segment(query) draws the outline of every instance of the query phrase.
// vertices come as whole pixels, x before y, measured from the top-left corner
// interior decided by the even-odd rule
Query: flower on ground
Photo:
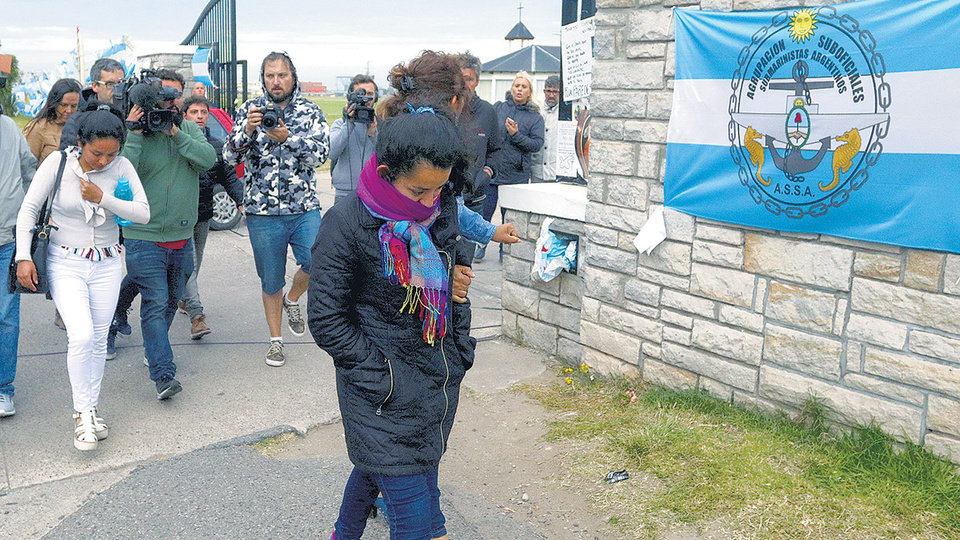
[[[565,378],[565,383],[569,385],[570,384],[572,384],[573,380],[572,378],[568,377]]]
[[[580,371],[583,373],[588,373],[589,371],[589,367],[587,364],[583,363],[582,363],[580,367]]]

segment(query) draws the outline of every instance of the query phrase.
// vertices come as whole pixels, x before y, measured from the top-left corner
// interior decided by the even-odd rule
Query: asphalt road
[[[248,445],[283,432],[301,432],[339,419],[331,360],[306,335],[297,339],[284,327],[286,366],[272,369],[263,362],[268,336],[249,243],[243,226],[232,231],[211,232],[198,284],[212,334],[199,341],[189,340],[189,318],[178,315],[170,331],[183,392],[164,402],[158,401],[143,361],[137,302],[132,313],[134,335],[118,337],[118,358],[107,363],[99,410],[111,427],[110,436],[92,453],[74,450],[72,409],[65,365],[66,334],[53,326],[53,303],[28,295],[22,301],[20,351],[16,388],[17,415],[0,420],[0,538],[328,538],[350,466],[347,456],[280,461],[260,455]],[[500,271],[494,259],[477,268],[478,278],[470,292],[474,303],[474,335],[481,339],[476,363],[464,383],[472,392],[493,392],[544,370],[544,356],[492,340],[500,333]],[[528,528],[491,508],[481,498],[442,485],[448,529],[456,539],[540,538]],[[390,536],[383,518],[370,522],[365,539],[385,539]],[[332,190],[323,192],[325,208],[332,202]],[[510,369],[503,369],[503,357],[514,359]],[[290,260],[288,278],[296,270]]]

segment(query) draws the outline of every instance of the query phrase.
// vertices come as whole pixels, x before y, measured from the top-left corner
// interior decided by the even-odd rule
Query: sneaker
[[[55,310],[55,318],[54,323],[56,327],[60,329],[65,331],[66,327],[58,310]]]
[[[474,261],[482,261],[485,256],[486,245],[478,244],[475,251],[474,257]]]
[[[285,361],[285,357],[283,351],[283,345],[282,341],[271,341],[270,346],[266,354],[265,361],[268,366],[275,367],[280,367],[284,365]]]
[[[93,411],[94,431],[98,441],[104,440],[108,437],[109,429],[105,422],[103,418],[98,415],[96,407]]]
[[[0,417],[5,417],[14,415],[16,411],[14,406],[13,397],[10,395],[0,394]]]
[[[174,377],[166,377],[156,383],[157,394],[158,400],[166,400],[183,390],[181,385]]]
[[[128,321],[127,313],[125,312],[122,314],[116,314],[112,322],[111,328],[114,332],[129,336],[132,332],[132,328]]]
[[[185,301],[181,300],[177,302],[178,313],[185,315],[188,315],[188,312],[186,308]]]
[[[191,320],[191,327],[190,336],[192,340],[198,340],[212,331],[205,322],[205,315],[201,313],[195,316]]]
[[[89,451],[97,448],[99,440],[96,434],[95,421],[95,414],[93,410],[78,413],[74,413],[75,427],[75,431],[74,444],[77,449],[83,451]]]
[[[106,353],[105,360],[111,360],[115,359],[117,355],[115,343],[117,332],[112,325],[108,332],[106,349]]]
[[[285,294],[283,300],[283,305],[284,309],[287,313],[288,322],[288,326],[290,330],[294,335],[299,337],[304,335],[305,329],[305,324],[302,315],[301,308],[298,302],[289,302]]]

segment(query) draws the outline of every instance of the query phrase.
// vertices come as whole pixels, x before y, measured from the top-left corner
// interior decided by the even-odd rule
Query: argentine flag
[[[209,88],[215,86],[210,77],[209,68],[211,57],[211,47],[198,47],[192,58],[192,69],[195,81],[200,82]]]
[[[665,179],[665,205],[686,213],[724,222],[783,231],[816,233],[901,246],[960,253],[960,21],[960,0],[862,0],[834,5],[759,12],[710,12],[691,9],[675,9],[676,67],[673,109],[669,125]]]

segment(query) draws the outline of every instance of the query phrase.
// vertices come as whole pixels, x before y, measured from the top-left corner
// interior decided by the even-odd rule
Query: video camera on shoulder
[[[367,94],[365,88],[357,88],[355,91],[347,93],[347,98],[348,104],[354,104],[354,108],[353,113],[350,118],[353,122],[364,124],[372,124],[375,120],[375,113],[374,108],[369,105],[374,101],[375,97]]]
[[[139,105],[144,112],[143,116],[136,122],[127,121],[127,128],[131,130],[141,130],[146,134],[167,131],[175,125],[179,126],[183,120],[183,116],[178,110],[160,107],[158,102],[165,101],[171,101],[180,97],[180,92],[175,88],[163,86],[155,70],[143,69],[139,80],[135,75],[122,80],[114,87],[114,106],[123,112],[124,118],[128,117],[133,105]]]

